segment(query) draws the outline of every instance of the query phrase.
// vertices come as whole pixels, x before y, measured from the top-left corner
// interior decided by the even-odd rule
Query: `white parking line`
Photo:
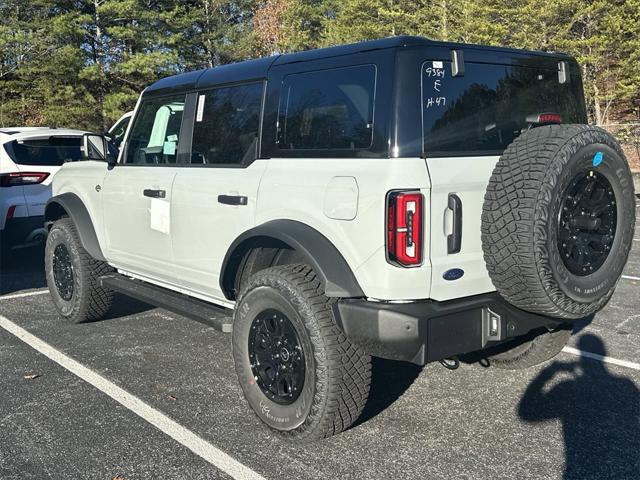
[[[49,293],[49,289],[42,289],[44,290],[40,290],[27,292],[15,294],[11,294],[0,296],[0,300],[7,300],[26,297],[48,293]]]
[[[622,275],[621,278],[631,280],[640,281],[640,277],[624,275]]]
[[[236,460],[199,436],[181,425],[167,416],[108,380],[104,377],[76,361],[27,331],[5,317],[0,315],[0,327],[12,334],[33,348],[83,380],[98,389],[172,438],[223,472],[235,479],[252,480],[265,480],[262,476]]]
[[[563,352],[574,355],[583,357],[588,358],[606,363],[612,364],[640,371],[640,364],[624,360],[617,359],[612,357],[606,356],[584,351],[571,347],[566,346],[562,350]]]

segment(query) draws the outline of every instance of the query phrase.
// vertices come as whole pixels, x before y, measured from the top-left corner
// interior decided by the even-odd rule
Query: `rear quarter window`
[[[422,116],[424,153],[429,156],[501,154],[512,141],[530,126],[526,117],[541,113],[556,113],[561,115],[563,123],[586,123],[586,113],[579,79],[573,78],[569,82],[560,83],[557,70],[524,66],[466,63],[464,76],[452,77],[450,63],[427,61],[422,66]]]
[[[371,148],[373,140],[374,105],[376,82],[376,67],[372,65],[355,66],[291,74],[284,78],[280,102],[278,120],[277,145],[280,150],[333,150],[352,151]]]
[[[77,161],[81,159],[81,138],[77,137],[52,137],[48,139],[13,141],[4,146],[9,156],[16,164],[38,166],[61,166],[64,162]]]

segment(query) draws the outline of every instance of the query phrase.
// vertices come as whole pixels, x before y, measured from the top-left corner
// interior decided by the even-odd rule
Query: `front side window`
[[[357,66],[287,75],[283,82],[279,111],[277,140],[278,148],[282,150],[356,150],[369,148],[373,140],[373,122],[376,74],[376,69],[374,65]]]
[[[222,165],[245,164],[249,163],[256,158],[262,101],[263,83],[255,83],[214,89],[199,95],[193,134],[191,164],[213,164]]]
[[[59,166],[66,162],[79,160],[82,158],[81,151],[81,139],[78,137],[57,137],[53,136],[47,139],[39,139],[19,141],[14,141],[5,145],[5,149],[12,160],[17,164],[35,166]]]
[[[109,137],[111,138],[111,142],[115,147],[120,148],[121,143],[123,142],[125,133],[131,119],[131,117],[127,116],[114,125],[109,132]]]
[[[179,138],[185,99],[184,95],[145,100],[143,101],[135,118],[129,138],[125,164],[145,164],[149,165],[164,164],[176,164],[178,142]]]
[[[438,156],[453,154],[500,154],[521,133],[532,126],[530,119],[541,113],[553,113],[559,115],[563,123],[586,123],[586,113],[579,79],[572,78],[570,82],[560,83],[557,70],[530,66],[466,63],[464,76],[455,77],[451,76],[451,64],[447,62],[429,62],[422,65],[422,102],[424,151],[427,155]]]

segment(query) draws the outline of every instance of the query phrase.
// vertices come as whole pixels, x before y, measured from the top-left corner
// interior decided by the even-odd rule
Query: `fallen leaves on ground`
[[[24,379],[31,380],[35,379],[41,376],[39,375],[41,374],[25,374],[24,377]]]

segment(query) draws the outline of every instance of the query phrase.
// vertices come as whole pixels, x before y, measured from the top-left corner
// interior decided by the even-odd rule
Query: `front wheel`
[[[45,275],[52,300],[59,314],[64,318],[74,323],[99,319],[108,311],[112,303],[113,292],[99,285],[99,277],[113,270],[104,262],[93,259],[83,248],[75,226],[72,220],[68,218],[62,218],[54,223],[48,235],[45,248]]]
[[[307,265],[298,264],[273,267],[259,272],[250,278],[242,290],[235,310],[233,334],[233,354],[237,375],[245,397],[256,415],[267,425],[285,438],[310,441],[331,436],[348,428],[360,415],[368,397],[371,374],[370,357],[350,341],[335,323],[331,308],[333,300],[325,296],[321,284],[313,270]]]

